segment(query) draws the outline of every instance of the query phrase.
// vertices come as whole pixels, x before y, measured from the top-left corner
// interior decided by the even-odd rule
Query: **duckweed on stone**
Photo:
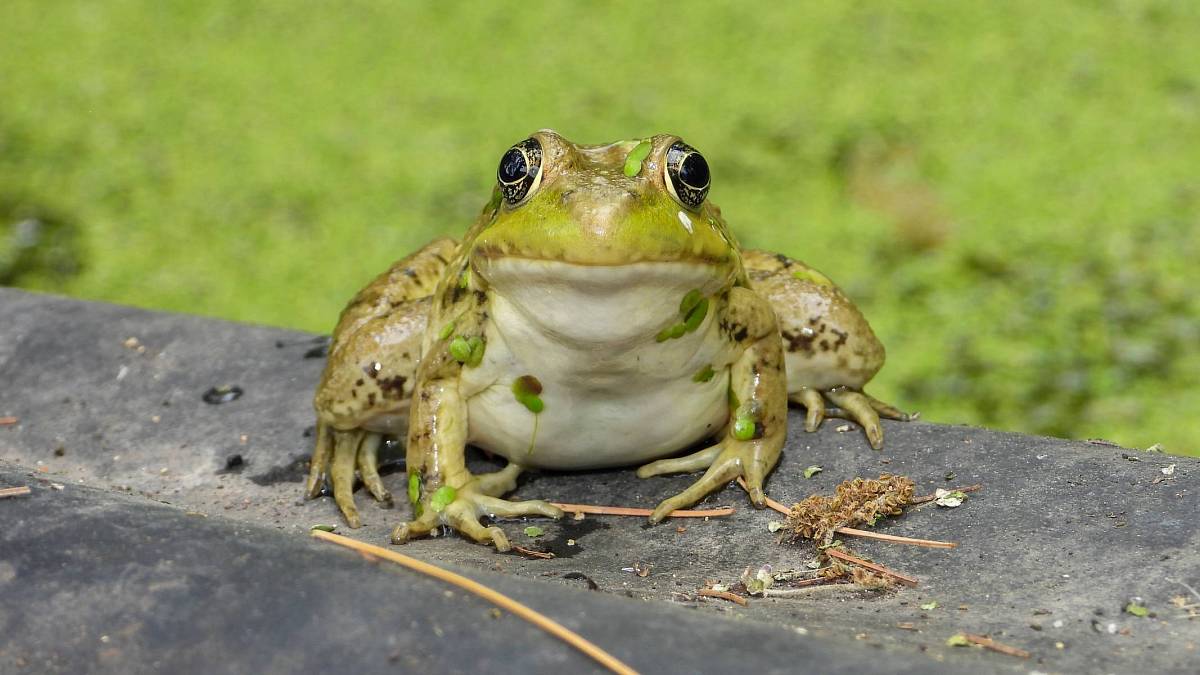
[[[693,376],[693,381],[699,383],[707,382],[711,381],[715,374],[715,372],[710,363]]]
[[[450,336],[453,331],[455,327],[455,321],[451,321],[441,328],[438,334],[438,340],[444,340]]]

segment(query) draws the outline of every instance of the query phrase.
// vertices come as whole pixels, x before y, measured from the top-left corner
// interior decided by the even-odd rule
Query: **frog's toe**
[[[719,489],[730,481],[743,474],[743,463],[740,455],[720,446],[715,446],[721,451],[702,477],[682,492],[661,502],[654,510],[649,518],[651,523],[658,523],[674,511],[694,504],[709,494]],[[759,477],[759,489],[761,493],[761,477]]]
[[[511,545],[501,528],[497,526],[485,526],[481,524],[474,504],[469,503],[473,501],[478,502],[478,498],[468,500],[457,500],[446,507],[443,513],[444,520],[454,529],[482,544],[493,543],[499,553],[511,550]]]
[[[330,459],[329,455],[330,445],[330,431],[325,423],[319,421],[315,433],[317,441],[310,462],[310,469],[305,488],[305,495],[307,499],[313,499],[319,496],[323,489]]]
[[[416,520],[403,523],[394,528],[390,539],[392,544],[402,544],[412,539],[427,535],[439,524],[438,514],[427,508]]]
[[[378,452],[383,440],[382,434],[368,432],[364,435],[357,454],[357,466],[364,485],[376,500],[390,507],[393,502],[392,496],[384,486],[378,471]]]
[[[848,418],[862,426],[872,448],[876,450],[882,449],[883,441],[883,433],[878,413],[871,403],[871,399],[861,392],[845,389],[834,389],[827,392],[826,396],[836,405],[843,409]]]
[[[547,502],[540,500],[511,501],[489,496],[481,495],[474,498],[479,510],[492,517],[507,517],[540,516],[549,518],[558,519],[564,515],[562,510]]]
[[[684,473],[702,470],[712,465],[723,447],[718,444],[688,455],[681,457],[654,461],[637,469],[636,474],[639,478],[648,478],[654,476],[671,473]]]
[[[906,422],[914,420],[919,417],[919,413],[906,413],[891,405],[877,399],[863,392],[863,396],[865,396],[874,410],[883,418]]]
[[[825,402],[820,392],[810,387],[802,387],[800,390],[790,395],[789,400],[805,407],[806,411],[805,428],[806,432],[815,432],[820,426],[825,416]]]
[[[335,501],[342,513],[349,527],[358,528],[363,526],[353,499],[353,488],[358,448],[363,432],[355,430],[349,431],[334,430],[332,434],[333,456],[330,468],[330,476]]]

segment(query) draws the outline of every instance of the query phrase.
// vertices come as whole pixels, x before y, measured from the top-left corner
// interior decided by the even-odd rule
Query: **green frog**
[[[884,362],[885,350],[853,303],[824,274],[786,255],[740,249],[717,206],[707,199],[712,177],[703,154],[672,134],[595,146],[575,144],[545,129],[507,149],[500,161],[492,198],[460,242],[441,238],[398,262],[363,288],[341,313],[315,400],[318,422],[306,496],[321,495],[327,474],[337,504],[350,527],[362,526],[353,496],[356,473],[375,500],[392,501],[378,474],[378,449],[386,436],[406,437],[407,494],[415,515],[391,533],[398,544],[444,525],[504,552],[511,546],[502,529],[481,517],[563,516],[548,502],[504,500],[525,468],[572,470],[640,464],[638,477],[703,470],[695,484],[658,504],[649,521],[658,521],[740,477],[755,507],[765,506],[764,478],[777,463],[786,437],[788,401],[806,407],[805,429],[813,432],[828,414],[855,420],[877,450],[884,440],[879,417],[906,420],[910,416],[862,391]],[[464,452],[470,443],[508,460],[504,469],[476,476],[468,470]],[[700,450],[675,456],[705,441]]]

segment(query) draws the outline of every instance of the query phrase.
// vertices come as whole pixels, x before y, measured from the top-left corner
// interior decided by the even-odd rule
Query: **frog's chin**
[[[521,333],[528,330],[582,344],[602,344],[618,348],[622,345],[632,346],[650,340],[665,327],[678,322],[681,299],[693,289],[706,296],[714,295],[730,284],[730,274],[724,267],[700,262],[642,262],[611,266],[585,265],[554,261],[509,257],[488,259],[480,270],[491,287],[496,320],[505,332]]]

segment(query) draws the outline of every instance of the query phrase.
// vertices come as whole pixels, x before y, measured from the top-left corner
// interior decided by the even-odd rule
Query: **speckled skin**
[[[356,469],[376,500],[391,500],[376,472],[376,452],[383,435],[406,432],[409,491],[415,517],[392,532],[397,544],[444,524],[504,551],[510,546],[501,528],[480,524],[480,516],[563,515],[544,501],[503,501],[524,465],[567,469],[649,462],[637,475],[706,470],[689,489],[660,503],[650,518],[654,523],[742,476],[755,506],[765,505],[762,481],[778,460],[786,433],[788,398],[809,408],[806,426],[813,431],[827,413],[859,420],[875,448],[882,443],[878,414],[903,419],[906,415],[860,392],[884,362],[884,350],[855,306],[826,277],[795,260],[759,251],[740,252],[717,207],[707,201],[688,207],[676,197],[676,181],[664,170],[675,136],[659,135],[641,142],[645,160],[626,163],[638,140],[601,146],[578,146],[548,130],[533,135],[542,165],[527,194],[516,204],[498,190],[460,243],[441,238],[396,264],[357,294],[341,315],[324,375],[315,398],[319,429],[306,494],[317,496],[328,473],[339,508],[353,528],[362,524],[351,494]],[[493,474],[473,476],[464,463],[468,443],[509,458],[509,466]],[[689,456],[663,460],[707,437],[713,443]]]

